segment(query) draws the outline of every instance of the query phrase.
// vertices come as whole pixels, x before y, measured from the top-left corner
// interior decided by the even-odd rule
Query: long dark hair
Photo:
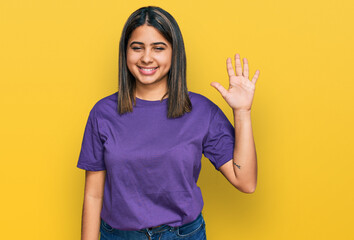
[[[188,93],[186,79],[186,56],[183,38],[179,27],[176,21],[167,11],[155,6],[147,6],[139,9],[132,13],[125,24],[121,35],[119,47],[119,72],[118,87],[119,89],[117,110],[119,114],[122,114],[133,111],[133,100],[135,107],[136,101],[134,94],[136,86],[136,80],[127,67],[127,44],[133,31],[138,27],[146,24],[155,28],[166,38],[172,46],[172,54],[171,67],[168,73],[167,85],[168,91],[162,98],[161,102],[168,93],[168,118],[177,118],[192,110],[192,105]]]

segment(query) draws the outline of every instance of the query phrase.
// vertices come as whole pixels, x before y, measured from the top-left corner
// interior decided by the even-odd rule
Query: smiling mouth
[[[146,68],[138,66],[138,68],[145,70],[149,70],[147,71],[152,70],[154,70],[158,68],[159,67],[152,67],[154,68],[149,67],[151,68]]]
[[[156,70],[157,72],[158,67],[150,68],[145,68],[138,66],[139,70],[140,73],[144,75],[151,75],[155,74]]]

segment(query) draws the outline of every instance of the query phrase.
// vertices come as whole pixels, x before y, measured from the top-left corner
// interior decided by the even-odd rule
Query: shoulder
[[[91,114],[95,115],[97,118],[97,116],[101,116],[106,113],[108,113],[113,110],[115,110],[117,105],[118,91],[114,93],[101,98],[96,101],[91,110],[90,113]]]
[[[197,105],[201,107],[205,110],[216,111],[218,107],[217,105],[208,98],[205,96],[199,93],[188,91],[189,92],[189,96],[192,103],[192,105]]]

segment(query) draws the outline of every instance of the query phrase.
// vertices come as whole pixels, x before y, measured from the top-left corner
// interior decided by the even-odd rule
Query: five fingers
[[[249,73],[248,60],[245,58],[243,58],[243,62],[244,70],[242,75],[242,67],[241,63],[240,56],[239,54],[235,54],[235,60],[236,72],[236,76],[244,76],[247,80],[249,77]],[[234,76],[235,74],[234,70],[232,65],[231,58],[227,58],[227,70],[229,77]],[[255,84],[258,78],[259,74],[260,71],[258,69],[252,79],[252,82]]]

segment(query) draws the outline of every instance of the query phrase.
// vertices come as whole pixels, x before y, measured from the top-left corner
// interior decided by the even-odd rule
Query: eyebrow
[[[163,42],[155,42],[150,45],[157,45],[162,44],[166,46],[167,48],[167,44]],[[129,46],[134,45],[132,44],[137,44],[144,45],[144,43],[142,42],[133,41]]]

